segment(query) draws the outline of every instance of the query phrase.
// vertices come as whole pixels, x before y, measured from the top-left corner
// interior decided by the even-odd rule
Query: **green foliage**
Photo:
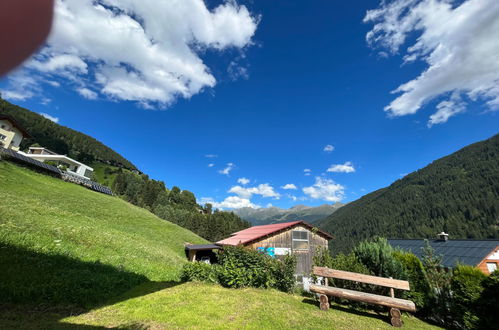
[[[212,283],[218,283],[218,265],[213,265],[207,264],[203,262],[192,262],[184,265],[182,269],[181,278],[182,281],[190,281]]]
[[[422,310],[426,307],[428,300],[428,292],[430,291],[430,287],[426,272],[421,260],[413,254],[401,251],[394,251],[393,257],[402,263],[404,270],[407,275],[411,290],[404,294],[406,298],[414,302],[418,310]]]
[[[355,255],[362,264],[366,266],[369,271],[376,276],[387,277],[392,277],[396,279],[406,279],[407,275],[402,264],[394,255],[394,248],[389,244],[385,238],[377,237],[373,239],[374,240],[361,242],[353,251]]]
[[[233,288],[251,287],[262,288],[274,288],[284,292],[290,292],[293,290],[295,281],[294,276],[294,272],[296,265],[296,260],[294,256],[285,256],[282,260],[276,259],[255,250],[242,247],[232,247],[228,246],[218,253],[218,258],[219,264],[213,265],[209,265],[197,262],[190,264],[186,264],[183,269],[182,278],[187,281],[201,281],[215,283],[219,283],[223,286]]]
[[[499,134],[489,139],[466,147],[448,156],[435,161],[426,167],[408,175],[387,187],[366,195],[359,199],[344,206],[327,218],[318,222],[319,227],[333,234],[335,238],[331,243],[331,250],[336,253],[350,250],[359,242],[377,235],[396,238],[432,238],[440,231],[450,232],[453,238],[499,238],[499,228],[497,220],[499,216]]]
[[[451,311],[453,320],[462,327],[466,329],[471,329],[476,328],[479,324],[479,311],[483,306],[478,305],[483,289],[482,283],[487,277],[478,268],[464,265],[459,265],[453,270],[453,274],[450,285],[452,294],[452,305],[450,311]],[[497,306],[496,307],[496,314],[497,312]]]
[[[482,329],[492,329],[496,327],[499,323],[499,315],[498,311],[499,301],[499,270],[496,270],[482,282],[483,290],[480,298],[478,302],[476,303],[479,307],[478,312],[480,319],[478,328]]]
[[[327,267],[333,269],[341,270],[364,274],[368,275],[372,275],[368,268],[360,262],[358,258],[352,252],[348,254],[341,253],[333,257],[327,249],[320,249],[314,258],[313,262],[315,266]],[[368,285],[352,281],[336,279],[328,279],[328,285],[357,291],[372,292],[374,287]]]
[[[88,164],[98,161],[104,163],[130,169],[137,169],[134,165],[122,156],[100,142],[93,138],[80,132],[74,130],[57,124],[36,113],[2,100],[0,103],[0,113],[11,116],[17,121],[31,134],[33,138],[23,140],[20,148],[25,149],[32,145],[40,145],[57,153],[66,155],[79,161]]]

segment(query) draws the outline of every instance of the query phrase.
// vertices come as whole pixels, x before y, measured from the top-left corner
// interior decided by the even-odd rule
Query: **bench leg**
[[[395,308],[391,308],[390,310],[391,322],[392,326],[397,327],[401,327],[403,323],[402,322],[401,318],[401,314],[400,310]]]
[[[326,311],[328,310],[330,305],[329,304],[328,296],[323,294],[322,293],[319,297],[320,305],[320,309],[324,311]]]

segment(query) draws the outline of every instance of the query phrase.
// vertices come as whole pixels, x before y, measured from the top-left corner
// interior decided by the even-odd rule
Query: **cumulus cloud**
[[[438,97],[444,97],[448,99],[437,104],[437,112],[430,117],[428,126],[444,123],[451,117],[465,110],[466,103],[461,96],[465,96],[472,101],[484,101],[491,110],[499,110],[499,43],[497,39],[499,32],[499,0],[468,0],[464,1],[448,0],[397,0],[392,2],[382,1],[380,7],[367,12],[363,22],[376,23],[366,38],[370,46],[381,46],[392,54],[400,52],[404,55],[404,64],[418,60],[423,61],[427,66],[419,76],[399,86],[393,92],[399,95],[384,109],[392,116],[401,116],[416,113],[428,102]],[[409,39],[415,42],[405,47]]]
[[[42,116],[47,119],[53,121],[51,122],[57,123],[59,122],[59,118],[54,116],[52,116],[46,113],[38,113]]]
[[[355,169],[352,163],[348,161],[343,164],[334,164],[330,166],[327,170],[327,172],[344,173],[350,173],[355,172]]]
[[[310,176],[311,174],[311,170],[307,168],[303,170],[305,176]]]
[[[219,156],[215,154],[206,154],[205,157],[208,158],[216,158]]]
[[[281,187],[282,189],[289,190],[295,190],[297,189],[296,185],[295,185],[291,183],[292,184],[287,184]]]
[[[77,91],[80,95],[87,99],[92,100],[98,99],[97,98],[97,93],[87,88],[78,88]]]
[[[215,164],[214,163],[210,163],[209,162],[208,167],[210,167],[210,168],[215,166]]]
[[[236,181],[239,183],[243,185],[247,185],[250,181],[249,179],[242,177],[244,178],[240,178]]]
[[[332,180],[319,177],[316,177],[315,183],[311,186],[303,188],[303,192],[307,195],[314,199],[318,199],[327,201],[332,202],[337,202],[341,201],[344,197],[344,186],[336,183]]]
[[[216,80],[199,55],[209,48],[219,52],[230,48],[243,50],[251,44],[260,18],[250,13],[246,6],[237,4],[236,0],[225,1],[212,9],[208,9],[204,0],[97,0],[56,0],[53,28],[46,45],[26,67],[34,73],[55,76],[65,79],[77,88],[93,86],[99,93],[115,100],[135,101],[144,107],[166,107],[178,98],[189,98],[205,88],[215,86]]]
[[[220,172],[218,173],[229,176],[230,172],[234,169],[235,166],[234,163],[227,163],[227,166],[223,169],[218,171]]]
[[[201,204],[205,204],[208,203],[212,204],[214,208],[223,209],[237,209],[245,207],[258,208],[260,208],[260,206],[251,202],[250,200],[246,198],[242,198],[238,196],[230,196],[226,198],[221,202],[217,202],[211,198],[202,198],[201,200]]]
[[[230,188],[229,193],[233,193],[243,198],[250,199],[254,195],[259,195],[263,197],[269,197],[273,198],[278,199],[280,198],[280,194],[275,191],[274,188],[267,183],[257,185],[256,187],[244,187],[236,185]]]
[[[333,145],[327,144],[329,145],[326,145],[323,149],[323,151],[327,152],[331,152],[335,150],[333,149],[335,149]]]

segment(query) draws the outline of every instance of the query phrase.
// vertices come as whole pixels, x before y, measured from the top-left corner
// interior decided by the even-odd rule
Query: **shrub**
[[[274,288],[286,292],[292,292],[295,283],[294,274],[297,259],[293,256],[286,256],[281,260],[275,259],[258,251],[241,247],[224,247],[224,249],[218,252],[218,265],[210,265],[199,263],[190,263],[185,265],[182,272],[182,279],[186,281],[201,281],[215,283],[219,283],[225,287],[236,288],[246,287],[267,288]]]
[[[411,290],[403,295],[408,299],[414,302],[418,310],[419,311],[424,310],[429,300],[428,294],[430,290],[430,286],[428,280],[426,272],[422,263],[418,257],[411,253],[400,251],[395,251],[394,254],[395,259],[399,260],[402,264],[410,284]]]
[[[366,266],[368,270],[376,276],[388,277],[392,277],[396,279],[406,279],[407,277],[402,264],[399,260],[394,257],[394,248],[389,244],[385,238],[377,237],[370,241],[365,241],[360,243],[354,250],[354,254],[362,264]]]
[[[194,281],[212,283],[218,283],[217,267],[203,262],[194,262],[190,263],[186,263],[182,269],[181,276],[181,281]]]
[[[478,302],[476,302],[476,306],[479,306],[479,319],[480,317],[479,326],[480,329],[492,329],[496,327],[499,323],[499,315],[498,311],[499,301],[499,270],[496,270],[482,282],[483,290],[480,298]]]
[[[453,271],[453,274],[450,285],[452,294],[451,311],[453,320],[466,329],[472,329],[477,327],[479,323],[478,309],[481,308],[478,304],[483,288],[482,284],[487,277],[476,267],[462,265],[458,265]],[[497,312],[497,305],[496,307],[496,314]]]

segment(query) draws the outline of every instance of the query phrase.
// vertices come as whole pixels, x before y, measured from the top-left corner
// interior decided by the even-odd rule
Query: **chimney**
[[[444,241],[448,241],[448,237],[449,235],[447,233],[443,232],[440,233],[436,236],[438,236],[438,240]]]

